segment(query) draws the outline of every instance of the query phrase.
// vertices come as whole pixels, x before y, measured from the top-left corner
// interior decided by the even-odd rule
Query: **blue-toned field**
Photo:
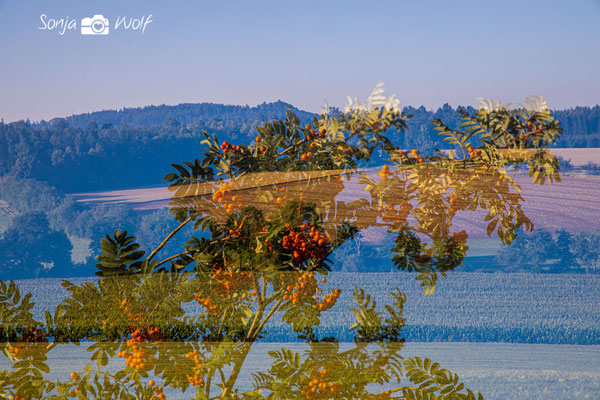
[[[335,336],[342,340],[351,341],[351,333],[348,329],[355,319],[351,311],[353,286],[360,285],[381,305],[387,301],[387,292],[397,287],[407,293],[404,317],[408,320],[404,331],[407,342],[402,353],[405,357],[417,356],[430,358],[459,375],[468,387],[483,393],[485,399],[498,400],[512,399],[527,400],[543,400],[600,399],[600,275],[571,274],[479,273],[455,272],[440,280],[433,295],[424,297],[413,274],[395,272],[391,273],[334,273],[329,275],[327,286],[342,289],[342,294],[335,307],[324,314],[318,332],[319,336]],[[275,315],[263,341],[255,344],[239,379],[240,389],[251,389],[253,372],[264,370],[269,365],[267,352],[284,347],[301,352],[306,348]],[[23,292],[31,292],[36,305],[34,311],[38,319],[45,308],[52,310],[66,294],[58,279],[17,281]],[[62,350],[52,358],[52,374],[59,378],[77,366],[84,367],[90,360],[84,346],[58,345]],[[201,309],[195,303],[187,305],[189,313],[197,313]],[[183,399],[192,396],[172,393],[168,398]],[[73,282],[84,282],[84,278],[74,278]],[[342,347],[353,345],[345,342]]]
[[[572,345],[542,344],[433,342],[427,343],[411,342],[406,344],[402,352],[403,357],[428,357],[457,374],[467,387],[482,393],[486,400],[595,400],[600,399],[600,345]],[[270,364],[269,351],[285,348],[302,354],[308,347],[302,343],[256,343],[246,361],[237,382],[240,390],[245,391],[253,389],[252,373],[267,370]],[[60,344],[50,355],[51,371],[47,379],[63,379],[73,370],[82,370],[90,361],[90,353],[86,352],[86,345],[78,346]],[[165,391],[170,400],[189,399],[194,397],[193,391],[183,394],[170,389]],[[113,359],[109,363],[108,368],[115,371],[122,367],[123,360]],[[10,361],[3,356],[0,360],[0,369],[10,368]],[[381,391],[391,389],[393,385],[389,384],[376,388]],[[353,346],[349,343],[343,343],[340,350],[346,350]]]
[[[600,275],[588,274],[465,273],[455,272],[439,280],[434,295],[422,296],[420,287],[413,274],[402,272],[378,273],[353,273],[337,272],[329,275],[327,287],[343,289],[335,307],[322,314],[321,326],[317,330],[319,336],[334,336],[341,340],[352,341],[352,332],[347,329],[354,321],[352,291],[357,284],[374,297],[380,306],[389,301],[388,292],[397,287],[407,294],[404,316],[406,320],[405,337],[408,341],[428,342],[432,341],[569,344],[587,345],[600,343]],[[23,292],[32,292],[36,318],[43,319],[43,310],[53,310],[67,294],[60,285],[61,279],[17,280]],[[296,335],[275,316],[270,322],[266,341],[283,342],[296,341]],[[190,303],[185,307],[190,314],[198,313],[201,309],[196,303]],[[74,278],[72,282],[84,282],[85,278]]]

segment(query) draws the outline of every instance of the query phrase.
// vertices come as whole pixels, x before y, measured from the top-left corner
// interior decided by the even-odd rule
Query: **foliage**
[[[460,135],[440,123],[441,131],[464,148],[473,132],[481,133],[482,149],[469,148],[471,159],[457,161],[440,155],[423,158],[418,150],[402,151],[385,134],[388,128],[404,134],[410,117],[397,107],[397,100],[383,96],[383,87],[378,85],[365,105],[352,100],[345,113],[326,111],[302,128],[299,118],[288,110],[284,121],[265,122],[251,144],[234,144],[204,132],[205,151],[195,161],[172,165],[175,171],[165,177],[173,194],[170,211],[178,225],[148,254],[124,229],[102,238],[97,267],[100,280],[79,285],[63,282],[70,295],[45,320],[26,327],[18,341],[29,345],[5,345],[7,354],[17,362],[0,376],[5,392],[15,397],[76,396],[80,398],[164,398],[163,387],[142,380],[152,375],[171,388],[185,391],[194,386],[197,398],[287,398],[303,396],[309,398],[399,398],[476,399],[454,374],[418,358],[403,361],[401,357],[404,293],[395,289],[383,315],[367,292],[355,289],[355,347],[341,352],[336,338],[318,338],[314,331],[324,313],[336,305],[342,289],[327,287],[327,274],[332,270],[331,253],[359,231],[377,225],[397,233],[393,260],[398,268],[417,272],[426,294],[433,294],[438,277],[460,265],[468,249],[466,231],[454,232],[452,221],[457,212],[485,209],[488,236],[495,232],[504,244],[511,244],[519,227],[534,228],[522,210],[518,186],[503,168],[508,164],[497,156],[500,146],[533,147],[541,152],[510,162],[526,162],[534,169],[533,180],[541,183],[556,176],[557,168],[541,154],[560,129],[547,110],[479,111],[475,120],[461,112],[468,123]],[[268,372],[255,374],[255,391],[241,394],[235,384],[254,342],[261,339],[268,321],[276,315],[311,346],[304,356],[285,349],[269,353],[274,360]],[[59,341],[78,343],[90,339],[91,363],[82,371],[72,373],[69,382],[45,380],[47,352]],[[377,178],[357,171],[359,163],[371,160],[379,150],[390,157],[394,170],[385,164]],[[195,230],[180,252],[159,260],[160,251],[189,224]],[[348,199],[343,197],[344,183],[356,175],[368,196]],[[382,393],[373,392],[369,385],[395,381],[399,385],[403,374],[418,387],[401,386]],[[125,358],[125,368],[113,373],[106,368],[110,358]],[[182,304],[195,302],[202,311],[196,319],[186,315]],[[531,123],[544,132],[540,140],[528,132]],[[168,121],[169,130],[180,127],[173,121]],[[4,301],[15,303],[9,294]],[[51,338],[53,345],[41,346]]]

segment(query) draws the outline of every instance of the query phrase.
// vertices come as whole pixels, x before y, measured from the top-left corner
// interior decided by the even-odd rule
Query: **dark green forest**
[[[254,107],[213,104],[183,104],[175,106],[156,106],[90,113],[38,122],[24,121],[9,123],[0,122],[0,279],[29,278],[47,276],[61,276],[92,275],[95,269],[94,257],[88,257],[87,264],[74,265],[71,261],[72,241],[81,238],[91,240],[90,254],[97,254],[100,238],[117,228],[125,228],[150,246],[156,245],[176,224],[167,210],[135,212],[128,206],[113,204],[86,204],[75,202],[68,193],[109,190],[162,184],[172,162],[196,158],[201,150],[202,131],[216,134],[221,142],[248,143],[256,134],[256,127],[272,119],[285,119],[286,109],[291,108],[304,124],[316,116],[280,101]],[[515,270],[525,265],[543,272],[580,271],[591,262],[568,254],[592,254],[580,246],[594,247],[592,238],[560,236],[556,233],[542,232],[530,236],[524,235],[522,240],[496,257],[482,262],[509,270]],[[432,154],[435,148],[452,148],[440,139],[431,122],[437,117],[453,128],[458,124],[458,114],[454,108],[446,105],[434,111],[407,106],[403,111],[410,116],[407,133],[389,131],[388,136],[408,149],[419,149],[422,154]],[[553,111],[565,130],[557,147],[600,147],[600,106]],[[517,255],[535,253],[539,235],[550,235],[550,250],[561,247],[567,255],[565,259],[544,253],[544,266],[527,255],[521,260],[516,260]],[[389,269],[388,265],[362,266],[347,263],[349,269]],[[467,269],[479,270],[478,263],[466,259]],[[378,256],[378,248],[365,249],[375,260]],[[382,160],[375,156],[370,162],[377,164]],[[168,247],[162,250],[166,253],[174,250]]]

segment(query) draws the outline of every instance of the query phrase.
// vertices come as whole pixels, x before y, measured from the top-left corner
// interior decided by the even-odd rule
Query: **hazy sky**
[[[254,105],[279,99],[311,111],[318,111],[327,97],[331,105],[345,105],[346,94],[364,99],[379,80],[385,82],[389,94],[395,93],[403,105],[437,107],[445,103],[456,105],[476,104],[476,96],[515,102],[529,95],[544,95],[552,108],[600,104],[600,0],[486,1],[211,1],[48,1],[0,0],[0,118],[9,121],[27,118],[37,120],[104,109],[188,102],[207,102]],[[81,35],[81,18],[101,14],[109,20],[109,35]],[[115,28],[117,17],[138,18],[152,14],[152,20],[143,32]],[[48,25],[50,19],[72,21],[77,25],[61,34],[59,29],[38,29]]]

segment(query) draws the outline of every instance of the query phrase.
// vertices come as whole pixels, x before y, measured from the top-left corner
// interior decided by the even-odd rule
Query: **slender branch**
[[[250,326],[247,333],[246,340],[250,340],[251,336],[252,338],[252,333],[256,325],[261,318],[264,313],[264,307],[263,305],[259,303],[256,313]]]
[[[214,371],[210,370],[209,369],[207,376],[206,386],[205,391],[205,397],[208,399],[210,399],[210,390],[212,378],[214,374]]]
[[[239,358],[236,363],[227,382],[223,384],[224,388],[220,397],[223,398],[228,398],[229,393],[231,392],[234,385],[240,372],[246,358],[251,348],[251,343],[245,343],[243,348],[240,353]]]
[[[279,153],[274,156],[275,159],[283,155],[293,148],[298,146],[302,144],[303,143],[308,141],[308,138],[305,138],[300,140],[291,146],[283,150]]]
[[[156,266],[157,267],[167,262],[179,257],[190,253],[189,251],[185,251],[185,252],[180,253],[167,258],[159,262]]]
[[[264,299],[264,295],[261,295],[260,286],[259,288],[258,281],[255,274],[253,273],[252,272],[253,278],[253,286],[257,293],[257,301],[259,306],[263,304]]]
[[[220,369],[218,369],[218,371],[220,375],[221,380],[223,384],[226,384],[226,380],[227,381],[222,370]]]
[[[174,235],[188,223],[193,219],[189,217],[184,221],[176,228],[159,244],[157,248],[153,250],[151,254],[147,257],[145,261],[149,261],[160,251]]]
[[[262,321],[256,329],[251,340],[252,341],[256,338],[266,323],[270,318],[276,312],[278,308],[282,303],[284,299],[280,299],[274,306]]]
[[[262,293],[261,297],[264,299],[266,295],[267,283],[265,276],[263,274],[262,279]]]
[[[221,334],[222,330],[224,326],[225,321],[227,314],[228,313],[224,311],[222,314],[221,320],[220,321],[218,330],[217,334],[218,338]]]
[[[263,303],[266,307],[269,304],[277,297],[283,292],[283,288],[281,288],[276,292],[272,294],[272,295],[265,299]]]

